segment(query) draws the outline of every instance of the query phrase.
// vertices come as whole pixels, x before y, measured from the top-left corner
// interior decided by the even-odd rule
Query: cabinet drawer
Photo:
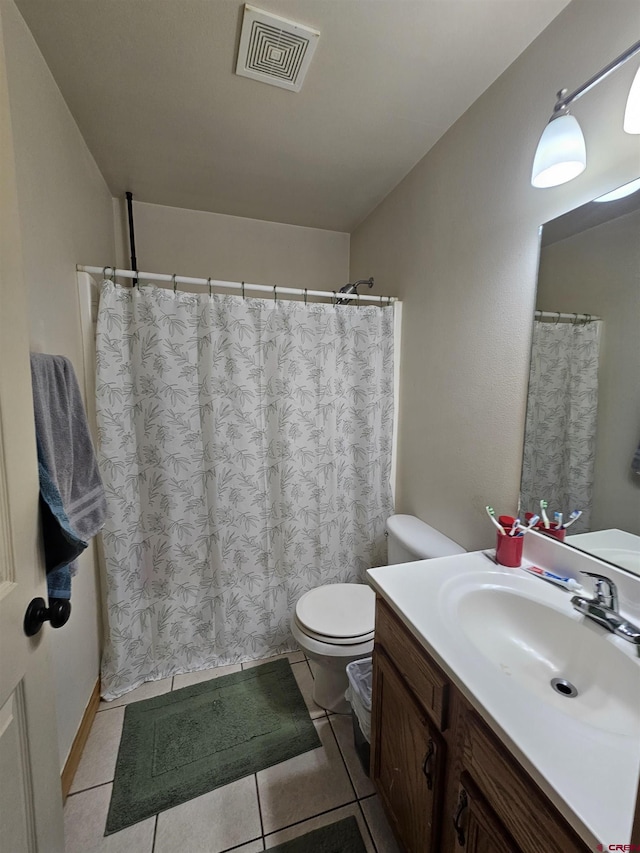
[[[586,853],[588,849],[520,766],[474,712],[469,712],[466,718],[463,757],[463,765],[493,809],[498,818],[513,837],[522,853],[538,853],[542,850],[552,853]]]
[[[378,596],[376,608],[375,641],[376,646],[381,646],[413,693],[440,731],[444,731],[447,726],[449,683],[446,677],[436,664],[426,658],[426,653],[382,599]]]

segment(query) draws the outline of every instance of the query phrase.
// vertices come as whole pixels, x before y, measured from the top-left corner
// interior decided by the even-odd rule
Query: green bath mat
[[[321,745],[288,661],[282,659],[128,705],[126,710],[105,834],[109,835],[164,810]]]
[[[267,853],[366,853],[366,849],[355,817],[349,817],[340,821],[321,828],[274,847],[267,848]]]

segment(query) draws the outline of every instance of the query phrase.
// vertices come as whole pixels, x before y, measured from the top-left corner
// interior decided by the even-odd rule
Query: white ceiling
[[[129,189],[141,201],[350,232],[374,208],[464,112],[566,5],[569,0],[253,0],[257,6],[321,30],[320,40],[301,93],[296,94],[233,74],[243,6],[240,0],[16,0],[113,194],[120,197]]]

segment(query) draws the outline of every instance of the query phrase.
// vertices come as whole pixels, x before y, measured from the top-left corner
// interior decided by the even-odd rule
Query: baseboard
[[[65,801],[70,789],[92,726],[100,701],[100,681],[98,678],[86,707],[80,724],[61,774],[61,782],[63,801]]]

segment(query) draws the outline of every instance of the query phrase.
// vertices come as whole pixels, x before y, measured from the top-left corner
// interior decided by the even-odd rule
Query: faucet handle
[[[588,576],[594,579],[594,583],[596,599],[599,603],[611,610],[618,611],[618,601],[617,588],[614,582],[607,577],[596,573],[581,571],[581,574]]]

